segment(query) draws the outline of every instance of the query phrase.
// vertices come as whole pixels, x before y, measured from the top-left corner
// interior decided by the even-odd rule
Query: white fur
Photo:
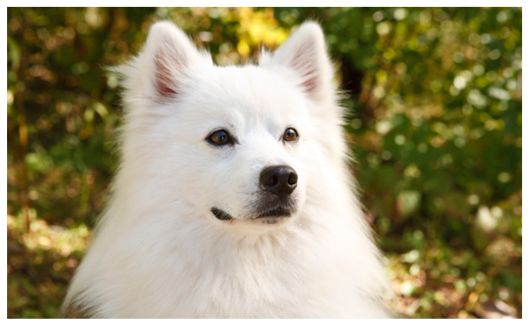
[[[382,300],[388,288],[386,276],[356,197],[351,191],[355,186],[348,172],[346,147],[341,128],[341,109],[336,103],[332,66],[327,56],[323,35],[319,26],[311,22],[303,24],[275,53],[263,53],[259,65],[217,67],[207,54],[199,52],[179,29],[169,22],[159,22],[152,27],[142,54],[120,69],[124,76],[126,115],[121,137],[122,163],[113,186],[113,195],[96,231],[92,244],[77,272],[67,294],[65,305],[75,303],[87,307],[98,317],[384,317],[388,316]],[[299,179],[295,193],[298,204],[298,211],[285,222],[269,225],[249,221],[250,207],[257,197],[259,173],[265,166],[287,164],[296,169]],[[204,141],[209,132],[220,127],[228,128],[241,142],[232,147],[216,148]],[[287,126],[295,127],[301,136],[297,143],[284,143],[279,140]],[[215,206],[228,212],[236,219],[230,222],[217,220],[209,209]],[[165,91],[159,91],[161,81]]]

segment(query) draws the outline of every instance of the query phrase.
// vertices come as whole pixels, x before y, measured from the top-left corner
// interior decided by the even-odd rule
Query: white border
[[[0,126],[1,132],[0,139],[0,154],[2,165],[0,172],[0,178],[2,185],[0,189],[0,196],[3,200],[0,204],[0,211],[2,228],[5,234],[1,242],[0,252],[2,261],[0,266],[1,274],[5,274],[5,279],[2,280],[0,287],[2,294],[0,298],[2,308],[1,313],[2,317],[7,317],[7,164],[7,79],[7,8],[2,7],[0,13],[0,20],[2,23],[0,27],[0,41],[1,43],[0,60],[6,69],[1,69],[2,72],[0,92],[1,101],[6,108],[0,118]]]
[[[235,6],[278,7],[290,6],[295,7],[310,7],[314,6],[329,7],[364,7],[368,5],[372,7],[436,7],[440,6],[449,7],[523,7],[523,71],[529,68],[528,59],[530,40],[525,36],[530,35],[530,12],[528,8],[528,1],[518,0],[448,0],[444,1],[420,0],[399,1],[383,0],[360,1],[356,0],[305,1],[297,0],[267,0],[245,1],[239,0],[229,1],[208,1],[204,0],[190,1],[172,1],[164,0],[148,1],[120,0],[111,2],[98,0],[93,1],[79,0],[75,2],[63,0],[50,0],[45,2],[21,0],[2,1],[0,12],[1,25],[0,40],[2,48],[0,52],[0,58],[6,68],[0,70],[2,75],[0,97],[3,103],[7,103],[7,7],[55,7],[59,6],[70,7],[111,6],[119,7],[142,6],[196,7],[211,6]],[[7,173],[7,115],[5,111],[0,117],[0,129],[2,129],[0,137],[0,155],[3,166],[0,171],[0,178],[4,183],[0,190],[0,196],[6,204],[0,204],[0,210],[5,237],[1,242],[0,253],[4,262],[0,265],[1,272],[6,275],[0,286],[1,318],[7,318]],[[523,318],[529,318],[530,310],[530,303],[526,302],[525,297],[530,297],[526,272],[523,272]],[[528,233],[528,222],[523,222],[523,270],[528,270],[528,259],[524,255],[530,248],[528,242],[525,237]],[[523,149],[523,175],[522,184],[530,184],[530,174],[524,171],[530,160],[529,151]],[[290,322],[301,323],[328,322],[328,320],[288,320]],[[229,324],[248,322],[248,320],[215,320],[215,322],[222,322]],[[502,322],[519,323],[523,320],[489,320],[489,322],[500,324]],[[530,117],[523,111],[523,125],[530,127]],[[528,137],[529,132],[523,127],[523,146],[530,141]],[[51,324],[58,322],[70,322],[74,320],[52,320],[48,319],[39,321]],[[523,89],[523,107],[529,107],[529,100]],[[404,319],[400,320],[392,320],[392,322],[422,322],[426,320],[417,320]],[[530,215],[529,206],[523,202],[523,215]],[[158,322],[189,322],[186,320],[154,320]],[[144,323],[144,320],[129,320],[125,322],[136,324]],[[31,320],[11,320],[7,321],[27,323]],[[269,320],[252,320],[253,323],[269,322]],[[525,190],[523,185],[523,198],[527,198],[528,190]],[[120,320],[97,320],[105,323],[114,322]],[[213,320],[196,320],[200,323],[209,323]],[[379,323],[382,320],[364,320],[371,323],[375,322]],[[351,320],[336,320],[333,322],[351,322]],[[523,72],[523,86],[526,78]],[[444,320],[428,320],[430,322]],[[287,322],[284,320],[277,320],[281,322]]]
[[[136,6],[179,7],[205,7],[212,6],[241,7],[523,7],[524,0],[422,0],[395,1],[389,0],[330,0],[326,1],[296,0],[240,0],[224,1],[202,0],[180,0],[176,1],[166,0],[144,1],[126,0],[108,1],[95,0],[91,1],[87,0],[68,1],[64,0],[33,1],[25,0],[7,0],[5,2],[7,7],[56,7],[60,6],[69,7],[132,7]]]
[[[522,157],[522,216],[529,216],[529,205],[527,200],[529,192],[527,187],[525,191],[525,184],[530,184],[530,179],[528,169],[530,160],[528,147],[529,135],[528,127],[530,126],[530,118],[528,112],[525,114],[524,107],[529,108],[529,102],[528,92],[522,86],[522,115],[523,119],[522,124],[522,142],[523,140]],[[522,277],[523,278],[522,307],[522,314],[523,318],[528,318],[530,313],[530,307],[528,301],[524,302],[529,299],[530,295],[529,290],[528,272],[523,271],[528,270],[528,258],[524,253],[525,251],[528,255],[529,249],[528,239],[524,237],[529,235],[528,222],[523,219],[522,224],[523,228],[522,243],[522,268],[523,272]],[[530,7],[529,9],[528,1],[522,11],[523,28],[522,65],[522,84],[528,84],[528,76],[529,61],[528,56],[530,52],[530,40],[528,36],[530,33]],[[526,151],[524,150],[526,143]]]

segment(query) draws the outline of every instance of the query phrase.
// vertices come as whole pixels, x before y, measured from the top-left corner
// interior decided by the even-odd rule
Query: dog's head
[[[122,69],[125,76],[125,101],[128,107],[125,129],[124,164],[135,165],[136,177],[141,177],[159,205],[170,207],[175,204],[200,218],[207,218],[216,223],[233,227],[237,224],[282,224],[295,218],[303,208],[307,197],[318,185],[318,179],[327,173],[326,168],[334,168],[321,162],[341,149],[340,132],[340,114],[335,105],[335,90],[333,84],[333,69],[327,55],[323,34],[317,23],[305,23],[282,45],[273,53],[262,53],[258,65],[220,67],[213,64],[209,55],[196,49],[183,32],[169,22],[159,22],[152,26],[144,49],[138,57]]]

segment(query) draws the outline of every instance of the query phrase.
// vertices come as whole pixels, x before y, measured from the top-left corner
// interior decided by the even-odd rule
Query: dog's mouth
[[[254,219],[266,218],[275,217],[290,217],[292,212],[292,209],[281,206],[280,206],[264,211],[260,212]]]
[[[271,209],[259,212],[256,216],[249,218],[249,220],[262,220],[266,223],[270,224],[275,223],[281,219],[290,217],[294,210],[291,208],[280,206],[278,206]],[[212,214],[218,219],[222,221],[228,221],[236,219],[225,211],[221,209],[216,207],[212,207],[211,210]]]

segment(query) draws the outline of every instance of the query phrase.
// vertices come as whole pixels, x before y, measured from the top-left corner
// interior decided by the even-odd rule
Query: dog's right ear
[[[184,32],[169,21],[162,21],[154,24],[150,29],[141,59],[149,68],[148,71],[155,97],[161,100],[175,98],[178,96],[183,80],[189,77],[190,70],[199,62],[204,62],[204,55],[200,53]]]
[[[333,67],[328,57],[324,35],[320,26],[314,22],[307,22],[301,25],[269,58],[265,53],[260,59],[260,65],[271,67],[280,67],[289,69],[294,72],[298,86],[306,93],[308,97],[319,103],[329,102],[333,100],[335,91],[333,83]]]

